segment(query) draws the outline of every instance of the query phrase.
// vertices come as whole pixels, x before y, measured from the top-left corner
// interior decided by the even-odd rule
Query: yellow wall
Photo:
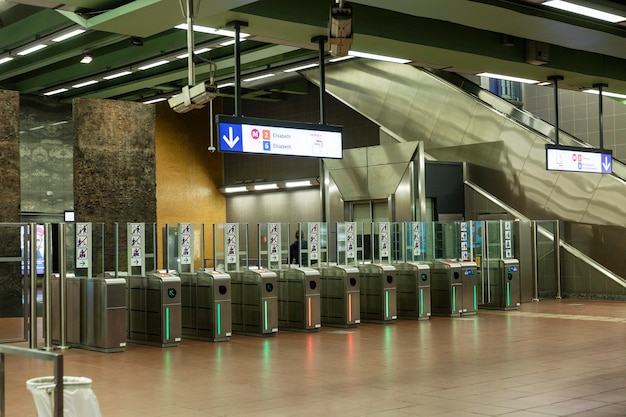
[[[156,178],[158,249],[158,268],[163,267],[163,247],[162,232],[165,224],[189,223],[204,224],[206,233],[205,258],[211,258],[213,250],[212,241],[212,224],[224,223],[226,219],[226,208],[225,197],[217,190],[223,183],[223,158],[220,152],[210,153],[207,149],[209,145],[208,108],[193,110],[187,113],[179,114],[170,109],[166,101],[157,105],[156,122]],[[197,257],[195,263],[196,268],[202,267],[201,259]],[[221,105],[217,99],[214,105],[216,114]],[[200,248],[200,242],[195,241],[196,248]]]

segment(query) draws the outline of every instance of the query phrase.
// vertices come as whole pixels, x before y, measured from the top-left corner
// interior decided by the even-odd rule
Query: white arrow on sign
[[[233,136],[233,131],[232,127],[229,127],[229,137],[226,137],[226,135],[223,135],[223,139],[226,143],[231,149],[235,146],[240,139],[237,135],[234,139]]]
[[[605,171],[609,171],[609,170],[611,167],[611,161],[609,160],[607,156],[606,155],[602,164],[603,167]]]

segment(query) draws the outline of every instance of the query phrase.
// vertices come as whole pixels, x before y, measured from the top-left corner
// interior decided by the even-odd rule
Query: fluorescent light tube
[[[616,98],[621,99],[626,99],[626,95],[622,94],[603,91],[602,94],[604,96]],[[590,89],[582,91],[585,93],[595,94],[598,95],[600,91],[593,89]]]
[[[14,59],[13,57],[7,56],[8,57],[0,58],[0,64],[2,64],[10,61]]]
[[[302,180],[300,181],[293,181],[287,182],[285,183],[285,187],[290,188],[300,187],[304,187],[311,186],[312,184],[310,180]]]
[[[350,50],[348,53],[351,56],[370,59],[385,61],[394,63],[405,64],[411,62],[410,60],[399,58],[387,56],[368,53]]]
[[[102,79],[109,80],[132,74],[132,72],[130,71],[124,71],[117,73],[102,77],[104,78]]]
[[[21,51],[17,52],[17,55],[23,56],[37,51],[47,47],[47,45],[43,44],[37,44]]]
[[[48,96],[54,95],[68,91],[68,89],[66,88],[59,88],[61,89],[54,90],[47,92],[43,93],[43,95]]]
[[[247,187],[245,186],[239,186],[237,187],[225,187],[224,191],[225,193],[229,193],[242,192],[247,191]]]
[[[258,184],[254,186],[254,190],[256,191],[269,190],[273,189],[277,189],[279,188],[277,184],[275,183],[271,183],[269,184]]]
[[[164,97],[160,97],[162,98],[157,98],[142,102],[144,103],[142,104],[152,104],[166,100],[168,99]]]
[[[541,4],[550,7],[593,18],[613,23],[617,23],[626,20],[626,17],[606,12],[596,9],[560,0],[550,0]]]
[[[96,80],[91,80],[89,81],[84,82],[74,85],[71,86],[74,88],[79,88],[98,83],[98,81]]]
[[[254,81],[261,79],[267,78],[275,76],[275,74],[271,73],[270,74],[266,74],[254,77],[248,78],[241,81],[245,82],[249,82]]]
[[[329,58],[329,62],[336,63],[334,62],[339,62],[345,60],[354,58],[356,56],[347,55],[346,56],[338,57],[330,59]]]
[[[169,61],[165,60],[160,60],[162,61],[158,61],[143,65],[139,67],[136,68],[139,70],[146,70],[152,68],[169,63]]]
[[[83,33],[87,30],[84,29],[77,29],[64,34],[52,39],[53,42],[60,42],[68,39]]]
[[[478,76],[499,79],[513,81],[529,84],[536,84],[540,82],[538,80],[534,80],[516,77],[504,75],[485,72],[477,74],[476,75]]]
[[[315,63],[311,63],[313,64],[303,65],[298,67],[292,68],[290,68],[286,70],[284,70],[285,73],[298,71],[315,67],[316,67],[320,64]]]

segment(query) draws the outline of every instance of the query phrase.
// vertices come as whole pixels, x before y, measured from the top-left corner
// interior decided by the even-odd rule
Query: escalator
[[[617,298],[626,295],[624,282],[619,276],[626,275],[626,265],[622,255],[626,247],[626,167],[617,160],[613,160],[613,174],[593,174],[547,171],[545,144],[553,143],[554,127],[455,74],[425,70],[411,66],[364,60],[352,60],[326,69],[326,88],[328,93],[374,122],[399,142],[422,142],[426,153],[437,160],[466,162],[466,181],[485,191],[503,206],[511,208],[529,219],[559,219],[566,230],[560,237],[576,247],[577,252],[595,261],[614,273],[612,279],[603,274],[586,278],[591,283],[582,283],[578,275],[590,274],[573,272],[570,288],[579,294],[616,293]],[[561,145],[590,147],[561,131],[559,135]],[[315,84],[319,74],[308,70],[304,75]],[[581,269],[578,261],[572,269]],[[572,263],[565,259],[564,267]],[[565,269],[564,278],[570,273]]]

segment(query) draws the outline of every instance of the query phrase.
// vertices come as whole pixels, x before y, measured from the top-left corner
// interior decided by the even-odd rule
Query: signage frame
[[[550,171],[565,172],[593,173],[602,174],[612,174],[613,159],[612,150],[608,149],[588,148],[584,147],[566,146],[550,144],[545,144],[546,154],[546,170]],[[599,170],[593,170],[581,168],[579,169],[561,169],[550,165],[550,161],[549,152],[551,151],[576,152],[582,154],[600,154],[600,158],[601,160]],[[608,157],[610,162],[608,168],[604,164],[603,158]]]
[[[291,156],[336,159],[343,159],[343,127],[335,125],[309,123],[257,118],[231,116],[220,114],[215,117],[218,147],[218,151],[222,152],[244,154],[270,155],[277,156]],[[229,137],[229,131],[223,132],[221,126],[223,124],[257,126],[265,126],[271,128],[293,129],[303,131],[339,133],[340,137],[339,151],[340,155],[315,155],[312,150],[309,154],[295,153],[273,152],[271,149],[266,151],[248,151],[244,150],[242,145],[237,151],[233,149],[235,145],[231,146],[230,148],[223,146],[222,136]],[[243,138],[241,140],[243,144]]]

